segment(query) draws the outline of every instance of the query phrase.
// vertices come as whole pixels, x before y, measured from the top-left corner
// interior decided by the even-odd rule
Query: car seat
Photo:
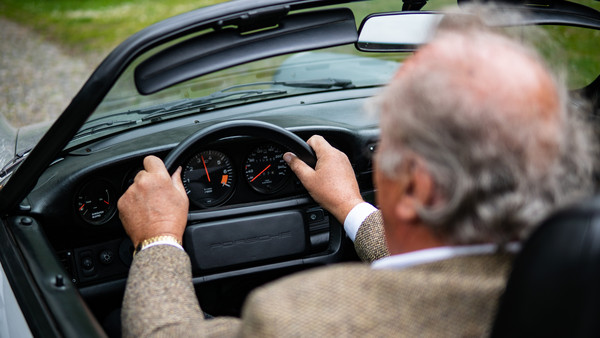
[[[505,291],[500,300],[498,311],[492,330],[492,337],[600,337],[600,196],[590,200],[557,212],[542,223],[525,243],[521,251],[516,258]]]

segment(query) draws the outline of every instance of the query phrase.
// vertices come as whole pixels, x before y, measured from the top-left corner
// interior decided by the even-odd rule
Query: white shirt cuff
[[[348,214],[344,221],[344,228],[346,232],[352,241],[354,241],[357,233],[360,226],[369,215],[378,210],[374,206],[366,202],[361,203],[356,205]]]
[[[184,251],[183,247],[180,245],[171,241],[157,241],[143,247],[140,251],[142,251],[151,247],[159,245],[170,245]]]

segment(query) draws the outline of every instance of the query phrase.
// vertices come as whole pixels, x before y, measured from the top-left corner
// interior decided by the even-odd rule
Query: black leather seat
[[[583,203],[558,212],[542,223],[525,244],[516,259],[504,294],[501,299],[498,311],[492,332],[492,337],[600,337],[600,196]]]

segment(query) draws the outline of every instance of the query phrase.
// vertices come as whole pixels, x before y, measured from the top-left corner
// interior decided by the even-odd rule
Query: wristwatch
[[[144,240],[138,244],[133,253],[134,257],[138,252],[143,250],[148,247],[160,244],[163,244],[175,246],[183,250],[181,241],[180,241],[173,236],[169,235],[158,235],[160,236],[155,236]]]

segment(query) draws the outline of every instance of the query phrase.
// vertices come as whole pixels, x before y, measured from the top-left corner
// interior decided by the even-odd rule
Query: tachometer
[[[213,150],[206,150],[195,155],[184,165],[182,176],[183,183],[189,198],[192,203],[202,207],[210,207],[218,205],[226,201],[230,196],[233,191],[234,173],[233,167],[228,157],[221,152]]]
[[[76,196],[76,209],[80,216],[87,222],[94,225],[98,225],[106,223],[115,214],[116,208],[116,196],[114,188],[107,182],[103,180],[96,180],[87,184],[80,189]]]
[[[283,187],[288,177],[289,168],[287,164],[283,159],[283,155],[284,151],[279,147],[275,145],[264,145],[256,148],[249,154],[245,162],[244,167],[245,174],[247,181],[253,189],[261,193],[274,193]]]

